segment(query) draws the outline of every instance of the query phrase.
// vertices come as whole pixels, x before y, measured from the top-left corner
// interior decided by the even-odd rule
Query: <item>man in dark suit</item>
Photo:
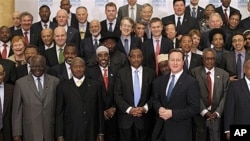
[[[242,125],[249,125],[250,123],[250,95],[249,91],[250,91],[248,86],[250,82],[250,60],[247,60],[244,64],[244,68],[243,66],[245,76],[244,78],[230,83],[228,93],[225,101],[224,124],[224,128],[226,135],[227,139],[230,140],[230,125],[235,125],[233,124]]]
[[[67,12],[67,14],[69,18],[67,20],[67,24],[68,26],[77,25],[78,22],[77,21],[76,14],[71,12],[70,9],[72,6],[70,2],[70,0],[61,0],[60,4],[60,8],[66,10]],[[56,17],[54,17],[53,20],[54,23],[57,23],[58,21],[57,22]]]
[[[241,20],[239,27],[243,28],[245,30],[249,30],[250,28],[250,16],[245,17],[247,18]],[[248,1],[247,5],[247,9],[249,13],[250,11],[250,1]]]
[[[150,26],[149,22],[150,22],[153,12],[153,6],[148,3],[146,3],[142,5],[142,9],[141,9],[140,14],[141,18],[140,21],[144,23],[145,27],[145,30],[146,38],[151,39],[152,35],[151,34]]]
[[[39,47],[38,48],[39,54],[45,56],[45,52],[46,50],[51,48],[54,47],[54,35],[53,37],[54,31],[50,28],[46,28],[42,30],[41,33],[41,38],[44,45],[43,45]]]
[[[104,33],[110,32],[114,33],[119,36],[121,34],[120,27],[120,19],[116,17],[117,13],[117,8],[115,3],[111,2],[110,2],[105,5],[105,11],[106,19],[102,21],[101,22],[101,28],[102,26],[101,34],[104,35]]]
[[[23,14],[22,12],[20,16],[21,24],[21,29],[16,30],[12,33],[12,37],[16,36],[17,35],[23,36],[25,38],[25,42],[28,44],[32,44],[38,46],[42,45],[42,43],[40,39],[40,33],[36,32],[35,29],[32,28],[33,17],[31,13],[27,12],[23,12]]]
[[[5,72],[4,83],[6,83],[15,84],[16,78],[16,66],[14,62],[7,59],[1,59],[0,57],[0,64],[3,65]]]
[[[101,29],[101,25],[99,21],[97,20],[92,20],[90,23],[90,27],[89,32],[90,30],[91,36],[89,37],[87,37],[82,40],[81,41],[80,48],[78,49],[79,51],[80,57],[84,58],[84,60],[88,61],[95,53],[96,50],[100,44],[99,40],[101,39],[101,33],[100,35]]]
[[[49,73],[54,76],[58,78],[62,81],[64,80],[68,80],[72,78],[72,73],[70,67],[71,61],[76,57],[78,53],[76,48],[74,44],[67,44],[64,49],[63,54],[65,59],[64,63],[56,65],[51,68],[50,69]]]
[[[88,13],[87,8],[83,6],[80,6],[76,8],[76,13],[77,23],[71,26],[76,29],[80,32],[80,36],[82,40],[83,39],[87,37],[90,37],[91,35],[90,31],[89,30],[89,22],[87,21],[88,17]]]
[[[37,23],[32,24],[32,28],[33,28],[35,32],[40,33],[43,29],[48,28],[55,29],[56,25],[57,27],[56,23],[51,22],[50,20],[50,16],[51,12],[49,7],[46,5],[42,5],[39,9],[39,14],[41,21],[35,22]]]
[[[6,26],[1,26],[0,29],[0,45],[1,55],[2,59],[6,59],[13,54],[13,52],[11,48],[11,40],[10,42],[11,37],[11,33],[10,29]]]
[[[20,29],[21,26],[20,21],[20,13],[17,11],[13,12],[12,14],[13,26],[10,27],[11,33],[14,33],[12,32],[18,29]]]
[[[142,48],[144,59],[143,65],[155,70],[155,71],[158,76],[159,71],[158,69],[157,56],[160,54],[167,54],[173,47],[173,45],[170,39],[168,39],[162,36],[163,25],[161,20],[158,18],[152,18],[150,22],[150,27],[152,35],[152,38],[147,40],[142,44]]]
[[[104,135],[104,112],[102,95],[102,88],[101,84],[96,81],[89,79],[85,77],[85,72],[86,68],[84,60],[79,57],[77,57],[72,60],[71,65],[71,70],[73,77],[72,79],[61,82],[58,87],[56,102],[56,133],[57,141],[103,141]]]
[[[194,78],[187,74],[183,71],[184,59],[184,55],[182,51],[178,49],[174,49],[169,52],[169,65],[171,72],[170,74],[162,76],[156,79],[153,83],[153,106],[157,115],[157,117],[152,137],[152,141],[192,141],[192,116],[193,116],[199,113],[200,103],[200,91],[198,83]]]
[[[55,137],[54,133],[55,125],[55,118],[56,96],[56,90],[59,80],[55,77],[45,74],[45,69],[46,61],[44,57],[40,55],[36,55],[31,58],[31,73],[28,75],[16,81],[13,95],[12,120],[12,125],[13,137],[14,141],[19,141],[23,140],[26,141],[30,140],[49,141],[54,141]]]
[[[175,36],[177,35],[176,26],[173,22],[170,22],[165,25],[164,26],[164,33],[167,35],[165,35],[168,39],[172,40],[173,48],[180,48],[179,44],[180,40],[181,39],[179,39]]]
[[[115,75],[116,77],[115,71],[109,66],[109,60],[110,62],[109,56],[109,52],[108,48],[104,46],[101,46],[97,48],[96,52],[96,56],[98,63],[98,64],[92,67],[87,69],[86,76],[88,78],[98,81],[102,83],[102,87],[104,91],[102,96],[104,101],[104,115],[105,121],[104,123],[105,127],[104,140],[111,141],[117,141],[119,136],[118,135],[118,127],[117,120],[116,105],[114,101],[114,93]]]
[[[232,12],[234,11],[235,13],[235,11],[240,13],[240,12],[239,10],[234,8],[230,6],[231,0],[220,0],[222,4],[222,5],[216,8],[215,11],[219,13],[222,18],[224,25],[225,25],[227,26],[229,21],[229,17],[231,13]]]
[[[137,0],[127,0],[128,2],[128,4],[124,5],[120,7],[119,6],[118,13],[118,17],[122,19],[124,17],[129,17],[135,21],[138,21],[140,18],[140,12],[142,8],[142,5],[138,4],[137,5]]]
[[[134,36],[140,39],[141,39],[142,43],[147,40],[146,28],[144,23],[141,21],[137,21],[134,26],[135,26],[134,29],[134,33],[135,35]],[[151,31],[150,32],[151,34]]]
[[[149,141],[150,139],[153,123],[153,117],[151,109],[152,107],[150,99],[151,99],[152,86],[152,82],[155,77],[154,71],[146,67],[142,67],[143,55],[141,49],[137,48],[132,48],[129,55],[130,66],[125,67],[119,70],[118,70],[114,88],[114,98],[118,108],[118,124],[120,135],[120,141],[128,141],[132,140],[139,141]]]
[[[221,124],[222,120],[221,118],[223,114],[224,108],[224,103],[227,93],[229,81],[229,75],[226,71],[216,67],[215,66],[216,53],[214,49],[208,48],[203,51],[203,57],[202,55],[203,62],[203,66],[199,66],[191,70],[192,76],[198,81],[200,88],[200,112],[195,117],[194,115],[195,133],[195,140],[198,141],[204,141],[208,138],[213,141],[220,141],[220,136]]]
[[[173,0],[173,2],[174,14],[166,17],[161,18],[164,25],[170,22],[170,21],[176,24],[177,32],[178,39],[180,39],[183,34],[188,34],[189,31],[193,29],[199,29],[198,23],[196,19],[189,16],[185,14],[185,0]]]
[[[199,1],[200,0],[190,0],[190,5],[186,6],[185,10],[185,14],[190,16],[191,17],[192,17],[198,20],[202,18],[203,18],[204,14],[204,10],[205,12],[204,8],[203,8],[198,5]]]
[[[230,77],[231,82],[232,81],[240,79],[242,79],[244,75],[243,74],[243,63],[248,60],[250,59],[250,54],[246,52],[245,48],[244,47],[246,43],[246,41],[242,33],[237,33],[232,36],[232,44],[234,48],[234,52],[233,50],[232,52],[223,54],[221,64],[221,68],[225,70],[229,73]]]
[[[133,31],[134,22],[131,18],[127,17],[124,17],[121,21],[120,26],[121,34],[120,39],[117,44],[117,49],[121,51],[123,53],[128,56],[129,53],[132,48],[141,48],[142,40],[138,38],[131,35],[131,34]]]
[[[3,66],[3,65],[0,64],[0,92],[1,90],[0,99],[1,105],[0,109],[1,115],[0,120],[1,124],[0,129],[0,141],[11,141],[12,139],[12,135],[11,120],[12,102],[13,93],[14,87],[13,85],[4,83],[4,79],[6,72]]]

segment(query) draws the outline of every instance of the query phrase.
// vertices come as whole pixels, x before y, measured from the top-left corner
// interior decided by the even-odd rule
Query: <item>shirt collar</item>
[[[142,71],[142,66],[138,67],[137,69],[132,66],[131,67],[133,73],[135,70],[139,70],[137,71],[140,72]]]
[[[83,77],[79,79],[73,76],[73,78],[74,82],[80,81],[79,80],[83,82],[85,79],[85,74]]]

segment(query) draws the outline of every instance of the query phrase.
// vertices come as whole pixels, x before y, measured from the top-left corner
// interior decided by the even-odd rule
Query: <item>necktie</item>
[[[179,33],[180,32],[181,24],[181,17],[178,17],[177,26],[177,32]]]
[[[151,33],[150,29],[149,24],[147,21],[145,25],[147,37],[149,40],[151,37]]]
[[[29,44],[29,43],[28,34],[27,36],[28,32],[24,32],[24,38],[26,43]]]
[[[156,68],[155,70],[157,75],[158,75],[158,63],[157,56],[159,55],[160,51],[160,42],[159,44],[160,40],[157,39],[156,42],[155,56],[155,60]]]
[[[43,88],[41,82],[40,77],[37,78],[38,86],[38,91],[40,95],[41,96],[42,96],[43,90]]]
[[[227,9],[224,9],[224,14],[226,23],[225,24],[227,25],[229,20],[227,12]]]
[[[95,51],[97,49],[98,45],[98,41],[95,37],[94,41],[94,45]]]
[[[140,88],[140,84],[138,72],[140,71],[136,70],[135,69],[134,74],[133,88],[134,92],[134,105],[136,108],[138,104],[140,99],[141,92]]]
[[[109,23],[109,27],[108,30],[109,32],[113,32],[112,25],[114,23]]]
[[[48,26],[45,22],[44,27],[47,28],[48,28]]]
[[[127,55],[129,54],[129,50],[128,39],[124,39],[124,45],[125,51]]]
[[[186,54],[185,57],[185,64],[188,70],[189,67],[188,66],[188,54]]]
[[[135,22],[134,10],[134,7],[129,8],[131,9],[131,20],[132,18]]]
[[[242,78],[241,75],[242,70],[241,72],[242,66],[242,62],[241,58],[242,54],[238,54],[237,63],[236,62],[237,74],[237,78],[240,79]]]
[[[63,63],[64,62],[63,49],[61,47],[59,50],[59,61],[58,59],[59,64]]]
[[[85,35],[84,29],[83,28],[85,27],[81,27],[80,29],[80,33],[81,39],[84,39]]]
[[[104,71],[103,78],[106,90],[108,90],[108,78],[107,69],[105,68],[102,70]]]
[[[2,53],[1,56],[2,54],[2,59],[6,59],[7,57],[7,44],[4,43],[3,45],[4,49],[3,48]]]
[[[3,113],[2,106],[1,97],[0,100],[0,129],[4,128],[3,127]]]
[[[212,103],[212,84],[211,77],[210,76],[211,72],[207,72],[207,80],[208,94],[208,105],[209,107]]]
[[[196,8],[194,6],[192,9],[192,13],[191,14],[193,18],[196,18]]]
[[[82,82],[81,80],[77,80],[76,82],[76,86],[79,87],[81,86]]]
[[[171,75],[171,80],[168,88],[167,95],[167,100],[169,101],[172,91],[174,87],[175,79],[175,75]]]

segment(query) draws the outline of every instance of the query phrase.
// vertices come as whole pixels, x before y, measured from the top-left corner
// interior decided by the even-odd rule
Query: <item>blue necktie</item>
[[[243,54],[238,54],[237,63],[236,62],[237,72],[237,78],[240,79],[241,79],[241,72],[242,64],[241,55]]]
[[[134,92],[134,105],[136,108],[138,104],[140,99],[141,92],[140,88],[140,84],[138,72],[140,71],[136,70],[135,69],[134,74],[133,88]]]
[[[129,47],[128,43],[128,39],[124,39],[124,45],[125,51],[128,56],[129,52],[129,50],[128,47],[129,49],[128,45]]]
[[[109,32],[113,32],[112,25],[114,23],[109,23],[109,27],[108,30]]]
[[[168,88],[167,95],[167,100],[169,101],[172,91],[174,87],[175,79],[175,75],[171,75],[172,79],[171,77],[171,81]]]

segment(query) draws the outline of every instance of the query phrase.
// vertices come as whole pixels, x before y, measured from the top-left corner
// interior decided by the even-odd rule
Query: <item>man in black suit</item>
[[[6,72],[2,64],[0,64],[0,92],[1,90],[0,99],[0,108],[1,115],[0,120],[1,124],[0,129],[0,141],[11,141],[12,139],[12,134],[11,121],[12,103],[13,91],[14,87],[13,85],[4,83],[4,80]]]
[[[170,39],[168,39],[162,36],[163,25],[161,20],[160,19],[155,17],[156,18],[152,18],[150,22],[150,27],[152,35],[152,38],[147,40],[142,44],[142,48],[144,60],[143,65],[155,70],[156,74],[158,75],[159,72],[158,68],[158,64],[157,57],[159,54],[167,54],[173,47],[173,45]]]
[[[164,26],[164,33],[167,35],[165,35],[168,39],[172,40],[173,46],[173,48],[180,48],[179,44],[180,40],[181,39],[179,39],[175,36],[177,35],[176,26],[174,23],[170,22],[165,25]]]
[[[73,27],[79,31],[80,33],[81,39],[83,39],[87,37],[90,37],[91,35],[90,31],[89,30],[89,22],[87,21],[88,17],[88,13],[87,8],[83,6],[80,6],[76,8],[76,13],[77,23],[74,25],[71,26]]]
[[[121,21],[120,26],[121,34],[119,42],[117,44],[117,49],[124,53],[124,54],[128,56],[129,53],[132,48],[141,48],[142,40],[138,38],[131,35],[132,31],[133,33],[134,21],[132,19],[128,17],[124,17]]]
[[[141,21],[137,21],[134,26],[135,26],[134,29],[135,36],[134,34],[134,36],[140,39],[141,39],[142,43],[147,40],[146,28],[144,23]],[[151,31],[150,32],[151,34]]]
[[[142,5],[142,9],[141,9],[140,14],[141,18],[140,21],[144,23],[145,27],[145,30],[146,38],[151,39],[152,35],[151,34],[150,26],[149,22],[150,22],[153,12],[153,6],[148,3],[146,3]]]
[[[230,125],[236,124],[239,125],[245,125],[243,124],[249,125],[250,123],[250,95],[249,91],[250,91],[248,86],[250,82],[250,60],[247,60],[244,64],[244,68],[243,66],[245,77],[237,81],[235,81],[230,83],[228,93],[225,101],[224,124],[224,128],[226,135],[227,139],[230,140]]]
[[[110,2],[105,5],[105,11],[106,19],[102,21],[101,22],[101,26],[102,28],[101,33],[102,35],[107,32],[112,32],[119,36],[121,34],[120,27],[120,19],[116,17],[117,13],[117,8],[115,3],[111,2]]]
[[[23,36],[25,38],[25,42],[28,44],[32,44],[38,46],[42,45],[42,43],[40,39],[40,33],[36,32],[35,29],[32,28],[33,17],[31,13],[27,12],[23,12],[20,14],[21,28],[21,29],[16,30],[12,33],[12,37],[16,36],[17,35]]]
[[[140,12],[142,8],[142,6],[143,5],[137,4],[137,0],[127,0],[128,4],[124,5],[120,7],[119,6],[118,12],[118,16],[121,20],[124,17],[129,17],[134,21],[138,21],[140,18]]]
[[[56,65],[51,68],[50,69],[49,73],[52,75],[56,76],[58,78],[62,81],[64,80],[68,80],[72,78],[72,73],[70,68],[71,62],[76,56],[77,58],[77,55],[78,53],[76,48],[74,44],[67,44],[64,49],[63,54],[65,59],[64,63]]]
[[[104,113],[102,94],[102,87],[100,83],[96,81],[89,79],[85,76],[85,72],[86,68],[84,60],[79,57],[77,57],[72,60],[71,65],[71,71],[73,76],[70,80],[62,81],[59,85],[57,90],[56,107],[56,131],[55,136],[56,134],[57,141],[91,141],[103,141],[104,135],[104,116],[103,111]]]
[[[243,28],[245,30],[249,30],[250,28],[250,16],[245,17],[247,18],[241,20],[239,27]],[[250,1],[248,1],[247,5],[247,9],[249,13],[250,11]]]
[[[151,109],[152,108],[151,101],[151,94],[152,90],[151,88],[153,79],[155,78],[155,74],[153,70],[142,66],[143,55],[141,49],[137,48],[130,49],[129,60],[131,65],[118,70],[114,88],[114,98],[118,108],[118,124],[120,135],[120,141],[128,141],[132,140],[139,141],[149,141],[150,139],[153,123],[153,117]]]
[[[13,54],[13,52],[11,48],[11,40],[10,42],[11,37],[11,33],[10,29],[6,26],[1,26],[0,29],[0,50],[2,59],[6,59]]]
[[[173,2],[174,14],[166,17],[161,18],[164,25],[170,22],[170,21],[176,24],[177,32],[178,39],[181,39],[181,36],[185,34],[188,34],[189,31],[193,29],[199,29],[198,22],[195,18],[190,17],[190,16],[185,14],[185,0],[173,0]]]
[[[39,14],[41,21],[39,21],[33,24],[32,27],[33,28],[35,32],[40,33],[43,29],[48,28],[54,29],[57,25],[54,23],[50,21],[50,16],[51,12],[50,9],[47,5],[42,5],[39,9]]]
[[[99,21],[97,20],[92,20],[90,23],[89,32],[90,30],[91,36],[89,37],[87,37],[82,40],[81,41],[80,48],[78,49],[79,51],[80,57],[84,58],[84,60],[88,61],[95,53],[96,50],[100,44],[99,40],[101,39],[101,33],[100,35],[101,29],[101,25]]]
[[[184,55],[182,51],[178,49],[174,49],[169,52],[169,60],[168,60],[171,73],[167,75],[164,75],[156,79],[153,83],[153,106],[157,115],[157,117],[152,137],[152,141],[192,141],[192,116],[198,114],[200,106],[200,92],[198,82],[194,78],[189,75],[183,70],[184,60]]]
[[[21,26],[20,21],[20,13],[17,11],[13,12],[12,14],[13,26],[10,27],[11,33],[14,33],[12,32],[18,29],[20,29]]]
[[[119,136],[118,135],[118,126],[117,122],[116,105],[114,101],[114,93],[115,75],[116,77],[115,71],[109,66],[109,60],[110,62],[109,56],[109,52],[108,48],[104,46],[101,46],[97,48],[96,52],[96,56],[98,63],[98,64],[92,67],[87,69],[86,76],[88,78],[101,82],[104,92],[102,98],[103,96],[104,104],[104,115],[105,121],[104,123],[105,127],[104,140],[107,141],[117,141]]]
[[[229,17],[231,14],[231,12],[235,11],[240,13],[240,12],[239,10],[234,8],[230,6],[231,0],[220,0],[222,4],[222,5],[216,8],[215,11],[219,13],[222,18],[224,25],[228,26],[226,25],[228,25]]]
[[[43,45],[39,47],[38,48],[39,54],[45,56],[45,52],[46,50],[51,48],[54,47],[54,35],[53,37],[54,31],[50,28],[46,28],[42,30],[41,33],[41,38],[44,45]]]
[[[200,0],[190,0],[190,5],[186,6],[185,10],[185,14],[190,16],[191,17],[192,17],[198,20],[202,18],[203,18],[204,14],[204,10],[205,12],[204,8],[203,8],[198,5],[199,1]]]

